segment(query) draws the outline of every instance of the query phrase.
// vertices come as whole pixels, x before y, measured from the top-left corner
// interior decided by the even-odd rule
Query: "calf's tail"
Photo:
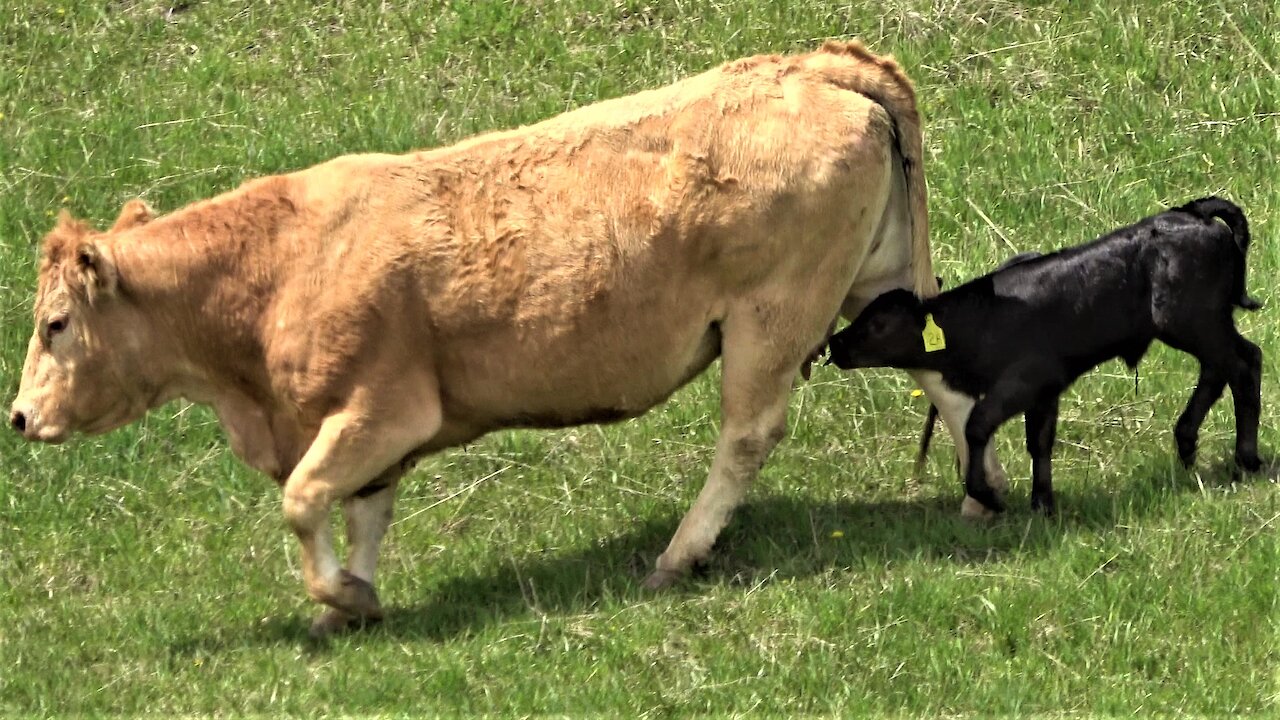
[[[1221,219],[1231,231],[1238,253],[1233,264],[1235,271],[1233,281],[1234,304],[1244,309],[1252,311],[1262,308],[1261,303],[1248,295],[1245,287],[1246,273],[1245,259],[1251,240],[1248,223],[1242,210],[1232,202],[1215,196],[1211,196],[1192,201],[1174,210],[1187,213],[1204,220]]]
[[[938,416],[938,410],[935,404],[930,404],[923,429],[918,452],[913,471],[914,476],[917,478],[921,477],[927,458],[928,448],[932,438]]]

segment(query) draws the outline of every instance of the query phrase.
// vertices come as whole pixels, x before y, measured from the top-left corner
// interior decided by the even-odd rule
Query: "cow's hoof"
[[[364,617],[356,616],[336,608],[327,608],[310,624],[309,635],[314,639],[322,639],[329,636],[350,631],[357,631],[381,622],[381,615]]]
[[[317,599],[330,607],[366,621],[376,621],[381,619],[383,614],[377,595],[372,585],[366,581],[353,575],[346,570],[342,570],[335,587],[326,592],[316,595]]]
[[[346,631],[355,620],[355,616],[349,614],[344,611],[334,608],[328,608],[315,618],[311,624],[309,630],[310,637],[314,639],[322,639],[331,635]]]
[[[668,589],[678,582],[685,574],[670,570],[656,569],[644,581],[643,586],[646,590],[657,591]]]
[[[962,518],[973,520],[988,520],[995,517],[996,512],[990,509],[977,500],[970,496],[966,495],[962,503],[960,514]]]

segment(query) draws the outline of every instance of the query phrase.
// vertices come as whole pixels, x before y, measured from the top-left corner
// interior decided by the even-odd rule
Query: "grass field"
[[[704,574],[663,595],[645,594],[638,584],[704,481],[718,422],[715,369],[640,420],[602,428],[502,433],[425,461],[402,487],[397,521],[384,548],[380,590],[390,615],[382,627],[315,645],[305,639],[310,612],[275,484],[237,464],[209,411],[172,404],[109,436],[49,448],[0,437],[0,714],[595,714],[614,717],[714,714],[1059,715],[1179,714],[1274,717],[1280,700],[1280,528],[1275,471],[1232,484],[1227,468],[1234,430],[1228,398],[1208,418],[1195,471],[1177,466],[1170,431],[1196,377],[1193,360],[1161,347],[1143,364],[1139,389],[1119,362],[1091,374],[1064,397],[1055,468],[1060,517],[1031,516],[1020,423],[1003,429],[999,447],[1013,477],[1012,511],[989,527],[956,518],[961,493],[946,440],[936,442],[926,477],[908,480],[925,404],[902,373],[818,370],[794,395],[788,433]],[[431,147],[663,83],[745,54],[810,49],[823,38],[857,36],[900,59],[917,84],[926,121],[933,238],[939,271],[952,283],[1019,251],[1070,245],[1190,197],[1222,193],[1245,207],[1255,230],[1249,286],[1269,308],[1237,319],[1244,333],[1265,350],[1262,451],[1276,453],[1280,224],[1280,6],[1268,1],[1111,3],[908,0],[847,5],[804,0],[732,4],[719,0],[322,3],[1,1],[0,10],[0,371],[6,404],[17,388],[30,320],[37,242],[61,206],[104,224],[134,195],[168,211],[256,176],[303,167],[344,152]]]

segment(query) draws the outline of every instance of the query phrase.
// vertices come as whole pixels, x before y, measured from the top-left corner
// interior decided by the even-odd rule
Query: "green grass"
[[[1234,429],[1227,399],[1209,417],[1194,473],[1175,464],[1170,429],[1196,378],[1192,359],[1160,348],[1145,362],[1138,392],[1121,364],[1104,365],[1065,396],[1055,468],[1061,517],[1048,521],[1030,515],[1020,424],[1003,429],[999,447],[1014,478],[1013,510],[991,527],[961,522],[948,442],[937,442],[926,478],[908,480],[924,406],[903,374],[822,369],[794,394],[789,432],[704,573],[670,594],[646,595],[637,585],[703,483],[718,422],[715,370],[639,421],[555,432],[508,432],[427,460],[406,483],[383,555],[381,594],[391,611],[383,626],[317,646],[304,639],[310,612],[274,484],[238,465],[205,409],[168,405],[133,427],[58,448],[0,438],[0,714],[593,714],[622,717],[707,713],[1197,715],[1274,717],[1280,697],[1276,474],[1233,485],[1226,469]],[[926,125],[934,245],[940,271],[951,283],[983,271],[1014,252],[1077,243],[1171,203],[1218,192],[1241,203],[1256,229],[1249,286],[1269,307],[1238,319],[1243,332],[1265,349],[1263,452],[1280,452],[1276,426],[1280,244],[1273,229],[1280,220],[1280,11],[1274,3],[1048,2],[727,3],[716,0],[471,3],[183,3],[3,1],[0,20],[0,376],[7,399],[16,391],[30,319],[37,242],[61,206],[106,224],[126,199],[140,194],[164,211],[233,187],[244,178],[306,166],[344,152],[435,146],[669,81],[745,54],[808,49],[827,36],[858,36],[899,57],[917,83]]]

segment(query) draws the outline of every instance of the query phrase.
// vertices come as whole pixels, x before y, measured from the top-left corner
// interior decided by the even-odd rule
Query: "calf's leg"
[[[1175,428],[1175,436],[1181,461],[1189,466],[1194,460],[1199,429],[1208,411],[1220,396],[1225,385],[1230,385],[1235,405],[1236,435],[1235,461],[1238,466],[1247,471],[1256,471],[1262,466],[1257,451],[1257,438],[1260,404],[1261,349],[1236,332],[1228,311],[1221,321],[1207,322],[1198,317],[1179,316],[1166,322],[1168,327],[1161,335],[1161,339],[1171,346],[1195,356],[1201,364],[1200,380]]]
[[[1199,378],[1186,407],[1175,425],[1175,439],[1180,460],[1184,466],[1190,467],[1194,464],[1199,430],[1209,410],[1221,395],[1226,385],[1226,380],[1216,367],[1205,364],[1202,360]]]
[[[1002,424],[1015,415],[1026,412],[1035,403],[1036,399],[1051,391],[1029,367],[1019,368],[1015,367],[980,399],[976,403],[965,426],[965,436],[971,454],[985,452],[994,433]],[[972,499],[988,510],[996,512],[1003,512],[1004,504],[988,483],[982,463],[969,463],[965,473],[966,502]]]
[[[1230,382],[1235,409],[1236,431],[1235,462],[1241,469],[1256,473],[1261,467],[1261,460],[1258,455],[1257,440],[1261,404],[1260,391],[1262,356],[1260,348],[1237,333],[1235,339],[1235,348],[1238,361]]]
[[[1045,515],[1053,515],[1055,511],[1055,502],[1052,488],[1051,469],[1052,450],[1056,439],[1056,426],[1059,409],[1059,398],[1055,395],[1050,399],[1044,399],[1034,404],[1025,414],[1026,446],[1032,458],[1032,477],[1031,508]]]
[[[962,474],[967,472],[969,453],[969,447],[965,438],[965,427],[975,403],[975,398],[950,389],[942,379],[941,374],[934,371],[917,370],[909,372],[913,379],[924,391],[929,399],[938,409],[939,415],[952,438],[956,449]],[[996,454],[994,446],[989,445],[982,453],[983,462],[988,484],[999,493],[1005,493],[1009,488],[1007,475]],[[966,501],[962,506],[962,514],[969,515],[973,510],[982,515],[980,507]]]

